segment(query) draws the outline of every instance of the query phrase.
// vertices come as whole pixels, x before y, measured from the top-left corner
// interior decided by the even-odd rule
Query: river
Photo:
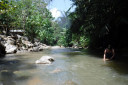
[[[0,60],[0,85],[128,85],[128,69],[125,64],[124,62],[111,61],[103,62],[102,58],[95,55],[89,54],[86,52],[81,51],[76,49],[62,48],[58,48],[60,49],[53,49],[45,50],[41,52],[20,53],[14,54],[10,54],[6,55],[6,57]],[[35,64],[35,61],[39,59],[42,55],[43,56],[46,55],[51,56],[55,58],[55,61],[50,65],[39,64]]]

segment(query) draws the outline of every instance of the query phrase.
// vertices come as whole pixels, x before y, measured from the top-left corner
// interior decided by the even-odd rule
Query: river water
[[[66,48],[58,48],[60,49],[55,49],[45,50],[42,52],[21,53],[16,54],[12,54],[6,55],[6,57],[0,60],[0,85],[128,85],[128,69],[124,62],[111,61],[103,62],[102,58],[95,55],[88,54],[87,52],[83,52],[79,50],[72,49]],[[35,61],[39,59],[41,56],[45,56],[46,55],[51,56],[55,58],[55,61],[50,65],[39,64],[35,64]]]

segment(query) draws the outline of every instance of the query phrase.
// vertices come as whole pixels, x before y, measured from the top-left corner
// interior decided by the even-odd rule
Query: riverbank
[[[49,46],[40,42],[38,39],[34,39],[34,43],[30,42],[27,37],[18,35],[14,36],[10,36],[0,35],[0,57],[2,57],[6,54],[20,53],[25,52],[36,52],[43,51],[45,49],[51,49],[66,48],[62,46]],[[65,47],[67,48],[78,49],[94,55],[97,55],[99,57],[103,57],[104,49],[91,49],[87,48],[73,47]],[[115,49],[115,55],[116,59],[124,59],[128,58],[127,55],[128,57],[128,50],[126,49],[121,49],[119,50]]]
[[[29,40],[27,37],[18,35],[14,36],[10,36],[0,35],[0,57],[4,56],[6,54],[10,54],[24,52],[37,52],[42,51],[42,50],[51,48],[51,46],[49,46],[40,42],[38,39],[34,39],[34,43],[33,43],[30,41]]]

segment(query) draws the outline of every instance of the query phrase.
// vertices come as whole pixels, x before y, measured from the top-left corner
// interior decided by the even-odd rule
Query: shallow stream
[[[10,54],[6,55],[6,57],[2,59],[0,59],[0,85],[128,85],[128,69],[124,62],[111,61],[103,62],[102,58],[95,55],[89,54],[85,52],[78,50],[66,48],[58,48],[60,49],[55,49],[45,50],[41,52],[22,53],[14,54]],[[43,56],[46,55],[51,56],[55,58],[55,61],[50,65],[39,64],[35,64],[35,61],[39,59],[42,55]]]

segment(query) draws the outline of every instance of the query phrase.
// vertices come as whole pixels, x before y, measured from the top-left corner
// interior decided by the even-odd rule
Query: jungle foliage
[[[74,4],[76,7],[75,11],[69,14],[70,20],[71,20],[71,24],[70,31],[72,35],[72,40],[71,42],[75,41],[75,43],[79,43],[77,44],[83,47],[85,47],[87,46],[91,48],[103,48],[107,46],[107,44],[110,44],[114,46],[112,47],[119,48],[127,48],[128,46],[127,44],[128,38],[127,39],[128,33],[127,29],[128,25],[128,15],[127,11],[128,7],[127,8],[128,0],[91,0],[70,0],[74,2]]]
[[[56,32],[58,31],[59,32],[61,31],[59,27],[56,22],[53,21],[53,19],[54,19],[49,11],[46,7],[47,5],[45,0],[10,0],[12,1],[5,0],[1,0],[0,3],[0,29],[2,34],[4,30],[5,34],[6,32],[6,35],[10,35],[9,31],[10,29],[23,30],[25,31],[24,34],[26,36],[33,42],[34,42],[34,38],[38,38],[41,41],[46,44],[51,45],[57,44],[57,39],[59,35]]]

